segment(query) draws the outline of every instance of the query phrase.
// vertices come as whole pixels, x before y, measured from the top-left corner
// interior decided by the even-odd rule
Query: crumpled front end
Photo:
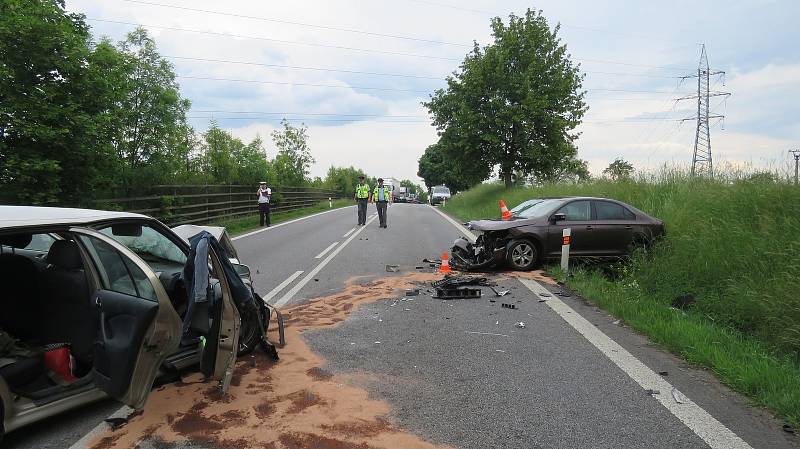
[[[473,243],[462,237],[455,240],[451,252],[451,265],[458,270],[467,271],[478,271],[495,267],[499,263],[505,261],[505,254],[506,250],[505,241],[498,233],[482,233]]]

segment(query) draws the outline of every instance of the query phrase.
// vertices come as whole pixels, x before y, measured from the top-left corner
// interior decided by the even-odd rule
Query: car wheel
[[[4,436],[4,404],[2,400],[0,398],[0,442],[1,444]]]
[[[527,240],[514,240],[508,246],[506,252],[506,257],[508,265],[514,270],[525,271],[532,269],[538,261],[538,251],[535,245],[531,242]]]

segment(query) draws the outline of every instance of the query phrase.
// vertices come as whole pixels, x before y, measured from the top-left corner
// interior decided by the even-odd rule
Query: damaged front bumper
[[[497,241],[489,238],[484,234],[479,236],[474,243],[462,237],[455,240],[451,252],[451,263],[454,268],[464,271],[479,271],[485,269],[491,268],[504,261],[506,256],[506,248],[504,244],[500,245],[496,245]]]

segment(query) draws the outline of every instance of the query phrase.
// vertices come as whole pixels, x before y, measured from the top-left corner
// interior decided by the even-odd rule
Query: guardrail
[[[150,215],[171,226],[182,224],[201,224],[220,219],[234,218],[258,213],[256,192],[258,186],[224,185],[158,185],[132,196],[94,200],[97,208],[123,211]],[[345,193],[339,191],[309,187],[288,187],[276,186],[272,188],[271,212],[285,212],[315,205],[330,198],[334,199],[343,198]]]

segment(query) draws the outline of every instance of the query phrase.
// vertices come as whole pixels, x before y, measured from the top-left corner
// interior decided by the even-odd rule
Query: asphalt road
[[[504,309],[487,299],[444,302],[422,295],[400,307],[390,307],[391,300],[372,303],[355,310],[341,326],[305,333],[307,342],[328,361],[326,369],[339,374],[368,374],[356,377],[373,397],[385,400],[391,407],[390,419],[393,423],[430,441],[462,448],[560,448],[568,447],[619,448],[683,448],[724,447],[716,439],[720,427],[752,448],[791,447],[797,443],[780,430],[780,423],[724,387],[705,372],[691,368],[677,358],[649,344],[646,339],[615,323],[614,319],[574,296],[558,299],[568,308],[560,314],[515,278],[503,281],[502,287],[513,292],[502,301],[517,304],[517,310]],[[376,278],[399,275],[386,272],[386,264],[398,265],[401,271],[413,272],[423,258],[437,258],[461,232],[430,206],[397,204],[389,208],[388,229],[379,229],[371,208],[367,227],[356,227],[356,208],[340,209],[268,229],[234,240],[242,262],[251,266],[256,290],[275,304],[292,305],[340,291],[355,275]],[[29,448],[69,447],[117,407],[109,400],[9,435],[3,448]],[[668,390],[651,396],[635,379],[645,371],[658,373],[713,419],[694,419],[689,425],[660,401],[673,400]],[[615,343],[610,351],[624,353],[644,365],[632,371],[592,340],[592,332],[604,334]],[[591,332],[577,330],[563,314],[577,314],[595,329]],[[524,328],[514,326],[522,320]]]

